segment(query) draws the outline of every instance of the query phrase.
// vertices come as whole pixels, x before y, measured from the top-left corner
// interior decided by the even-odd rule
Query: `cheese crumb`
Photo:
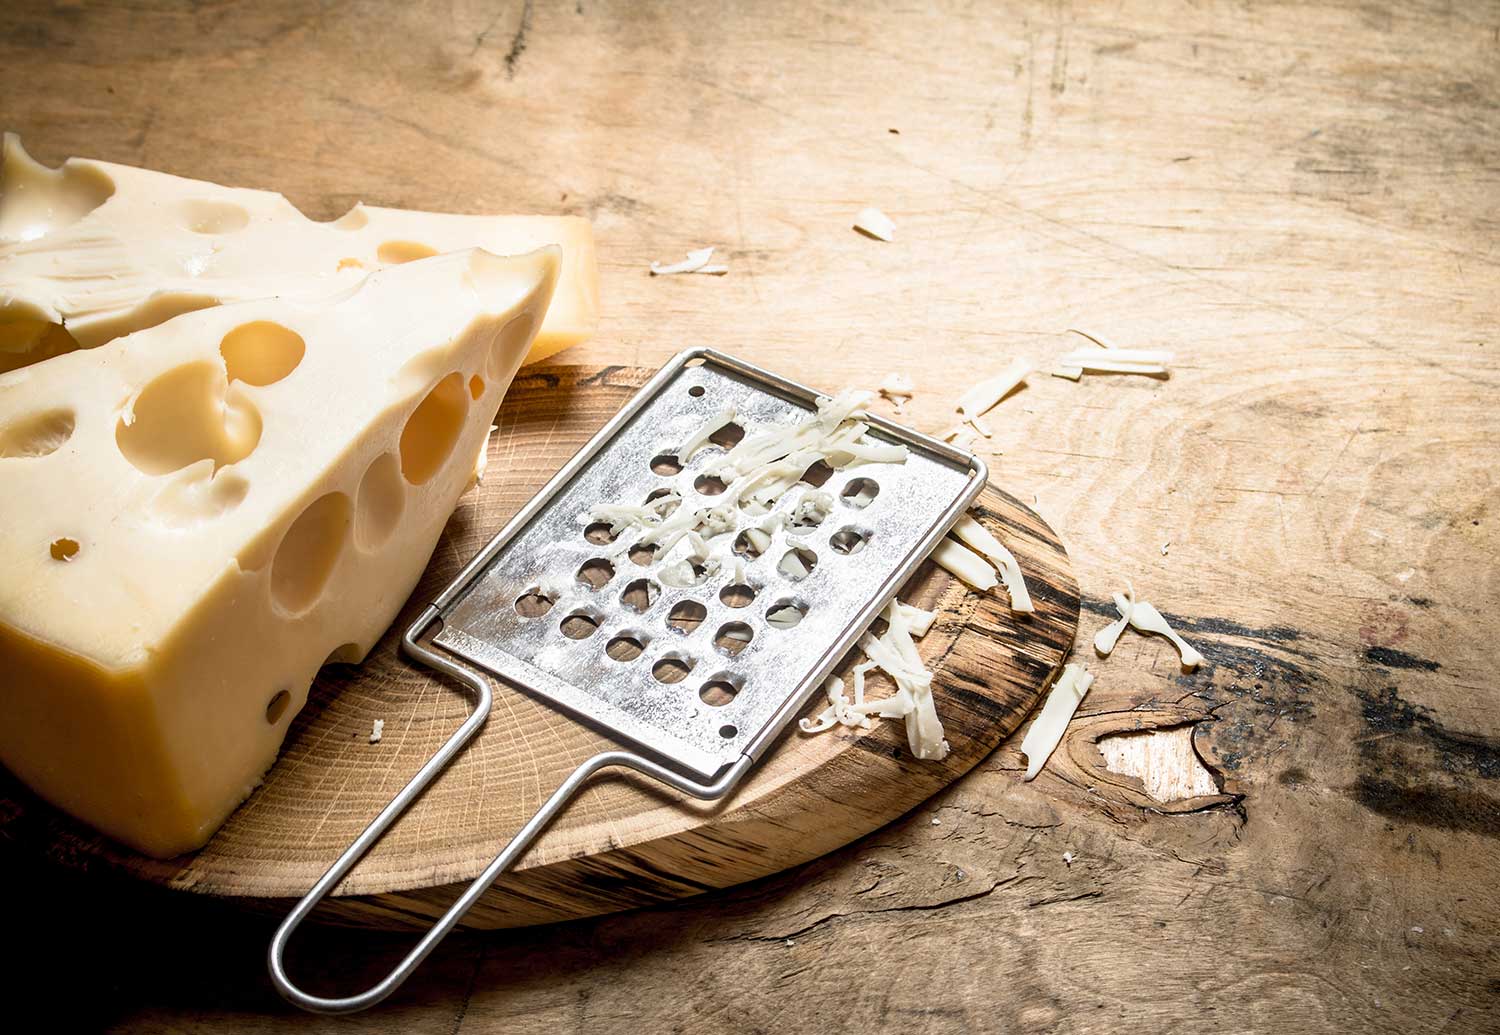
[[[1060,742],[1068,724],[1093,681],[1093,677],[1079,665],[1068,664],[1052,689],[1038,716],[1023,739],[1020,749],[1026,756],[1028,764],[1024,779],[1029,782],[1038,775],[1044,764]]]
[[[1068,867],[1071,867],[1071,864],[1075,857],[1071,851],[1065,851],[1062,856],[1063,860]]]
[[[914,396],[914,383],[905,375],[898,373],[891,373],[882,380],[878,387],[878,391],[880,395],[893,403],[896,415],[905,415],[905,404]]]
[[[878,209],[871,207],[867,207],[858,213],[853,224],[855,230],[882,241],[889,242],[893,240],[895,231],[895,224],[887,215]]]
[[[1167,556],[1171,545],[1171,540],[1166,540],[1161,544],[1160,551],[1161,555]]]
[[[715,250],[712,246],[688,252],[685,259],[677,263],[666,265],[653,261],[650,266],[650,276],[660,276],[682,274],[725,275],[728,271],[727,265],[709,264]]]
[[[380,743],[383,735],[385,720],[381,719],[374,719],[373,726],[369,738],[369,742],[371,745]]]
[[[935,816],[931,818],[930,823],[933,826],[942,826],[940,818]]]

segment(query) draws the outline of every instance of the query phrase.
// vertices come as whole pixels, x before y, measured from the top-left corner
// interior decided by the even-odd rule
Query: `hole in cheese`
[[[244,229],[249,223],[249,213],[245,208],[232,202],[204,199],[192,199],[182,203],[179,213],[180,224],[186,229],[195,233],[209,235],[233,233]]]
[[[248,496],[249,482],[232,471],[223,470],[215,474],[211,464],[200,461],[169,481],[151,502],[151,513],[169,528],[184,528],[220,517],[236,508]]]
[[[195,362],[176,367],[152,380],[140,391],[116,426],[116,442],[122,454],[140,471],[151,476],[169,473],[204,459],[213,459],[215,469],[247,458],[259,442],[262,426],[258,410],[247,400],[229,391],[224,371],[210,362]]]
[[[509,379],[525,357],[532,341],[540,327],[542,313],[527,311],[513,317],[497,335],[491,346],[486,366],[487,376],[492,380],[504,382]]]
[[[410,241],[396,240],[382,243],[376,251],[378,261],[388,264],[400,264],[437,255],[436,249],[421,243]]]
[[[305,343],[300,335],[275,322],[262,320],[243,324],[230,331],[221,341],[220,348],[229,379],[260,387],[270,385],[288,376],[301,362],[305,354]]]
[[[75,427],[75,416],[71,410],[56,408],[28,415],[0,428],[0,458],[39,458],[53,453],[70,439]]]
[[[30,317],[14,315],[19,307],[13,307],[8,310],[0,309],[0,374],[78,350],[80,344],[61,325]]]
[[[476,374],[469,379],[469,391],[472,399],[479,400],[483,394],[485,389],[485,383],[483,379]]]
[[[49,168],[31,158],[20,145],[18,137],[5,140],[3,162],[0,166],[0,197],[5,201],[0,207],[0,241],[33,241],[78,222],[109,199],[116,192],[113,180],[102,171],[86,163],[71,160],[58,169]]]
[[[461,374],[454,372],[439,381],[409,417],[400,438],[401,471],[406,480],[413,485],[423,484],[434,476],[450,455],[462,429],[469,403]]]
[[[391,453],[383,453],[371,462],[360,482],[356,498],[354,526],[355,541],[362,549],[373,550],[384,544],[396,528],[404,509],[406,494],[395,455]]]
[[[54,540],[50,545],[50,555],[54,560],[63,561],[71,560],[79,552],[80,544],[74,539],[65,537]]]
[[[275,725],[286,711],[290,698],[288,691],[282,690],[276,693],[267,704],[265,711],[266,721],[270,724]]]
[[[294,521],[283,538],[272,561],[271,588],[273,599],[280,608],[294,615],[308,610],[317,602],[340,556],[349,531],[351,512],[350,498],[342,492],[332,492],[314,500]]]

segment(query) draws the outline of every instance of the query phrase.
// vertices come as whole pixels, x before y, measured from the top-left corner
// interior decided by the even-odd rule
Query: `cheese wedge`
[[[456,501],[474,477],[474,461],[497,407],[541,323],[559,275],[558,248],[507,259],[474,249],[377,272],[353,289],[324,304],[275,299],[226,305],[177,317],[100,349],[80,351],[0,376],[0,739],[0,761],[41,796],[139,851],[163,858],[201,846],[268,770],[318,668],[328,660],[359,661],[389,626],[421,575]]]
[[[40,165],[24,151],[16,134],[5,134],[0,172],[0,372],[48,359],[76,348],[91,348],[182,313],[220,304],[270,297],[314,300],[355,284],[374,269],[475,246],[497,254],[522,254],[555,243],[563,255],[557,291],[528,361],[537,361],[592,335],[598,319],[598,277],[590,223],[579,217],[449,215],[357,206],[332,223],[311,222],[279,193],[231,188],[123,165],[72,157],[56,170]]]

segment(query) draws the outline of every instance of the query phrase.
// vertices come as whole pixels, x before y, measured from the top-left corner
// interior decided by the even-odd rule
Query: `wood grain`
[[[1018,556],[1038,609],[1030,616],[1014,616],[1000,594],[976,595],[932,563],[923,565],[901,596],[941,614],[918,648],[934,672],[934,694],[952,752],[939,764],[913,760],[901,724],[786,737],[729,800],[708,805],[628,777],[602,776],[465,918],[463,926],[483,929],[553,922],[660,902],[749,881],[816,858],[899,817],[973,767],[1023,721],[1071,648],[1079,614],[1078,591],[1063,547],[1043,521],[1013,498],[988,487],[974,511]],[[465,496],[434,552],[434,560],[402,614],[363,664],[325,667],[265,782],[200,853],[163,862],[136,855],[48,808],[10,781],[0,802],[0,834],[45,856],[273,911],[287,910],[465,718],[468,696],[399,655],[399,636],[504,522],[646,382],[652,370],[545,367],[525,370],[504,398],[485,483]],[[441,912],[579,762],[614,745],[608,737],[561,715],[541,701],[496,681],[492,718],[477,739],[338,889],[317,916],[324,921],[382,927],[418,927]],[[368,743],[374,720],[384,721],[382,741]]]
[[[652,367],[692,343],[739,352],[811,384],[871,384],[898,368],[915,379],[914,426],[942,429],[961,390],[1021,354],[1043,365],[1079,343],[1069,326],[1176,353],[1171,378],[1035,379],[993,413],[992,477],[1061,533],[1084,594],[1080,659],[1099,675],[1068,744],[1030,785],[1012,739],[924,808],[824,860],[726,892],[595,920],[452,939],[381,1012],[325,1021],[288,1013],[261,976],[268,927],[194,897],[142,895],[138,887],[20,861],[8,880],[15,1010],[70,1008],[84,1027],[147,1032],[871,1032],[1495,1032],[1500,908],[1500,728],[1494,673],[1500,594],[1500,489],[1493,458],[1499,431],[1500,6],[1358,0],[954,4],[511,2],[135,5],[0,3],[0,115],[43,160],[79,153],[285,193],[314,216],[335,217],[355,201],[467,211],[579,212],[594,220],[603,278],[600,335],[562,357],[569,363]],[[1230,800],[1168,812],[1087,743],[1115,732],[1183,727]],[[1208,656],[1197,675],[1181,674],[1169,645],[1132,633],[1103,661],[1086,648],[1126,576]],[[316,931],[296,960],[330,990],[351,988],[393,962],[406,940]],[[726,277],[649,278],[645,267],[712,243],[732,269]],[[898,239],[883,245],[848,229],[866,204],[892,215]]]

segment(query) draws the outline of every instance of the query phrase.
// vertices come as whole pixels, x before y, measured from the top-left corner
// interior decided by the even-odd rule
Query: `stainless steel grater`
[[[470,716],[293,909],[271,940],[268,963],[274,984],[290,1002],[317,1013],[347,1013],[373,1006],[396,989],[595,772],[608,767],[628,767],[702,800],[723,798],[787,727],[842,658],[982,489],[988,473],[981,459],[875,415],[864,415],[870,439],[907,446],[904,463],[861,463],[813,472],[777,500],[774,509],[791,513],[815,490],[834,500],[821,519],[786,524],[748,544],[739,532],[763,524],[766,515],[728,507],[736,526],[709,541],[724,561],[718,571],[683,566],[677,549],[651,555],[632,546],[640,531],[627,529],[618,538],[583,516],[600,503],[640,503],[675,488],[684,507],[712,508],[724,485],[711,472],[736,434],[803,421],[815,410],[821,394],[743,361],[706,348],[678,354],[556,474],[433,601],[402,639],[407,654],[461,681],[477,698]],[[498,678],[614,735],[623,746],[580,764],[383,982],[358,995],[335,999],[309,995],[290,982],[282,959],[292,932],[485,722],[492,702],[490,678]],[[690,457],[677,458],[679,446],[732,405],[734,421]]]

